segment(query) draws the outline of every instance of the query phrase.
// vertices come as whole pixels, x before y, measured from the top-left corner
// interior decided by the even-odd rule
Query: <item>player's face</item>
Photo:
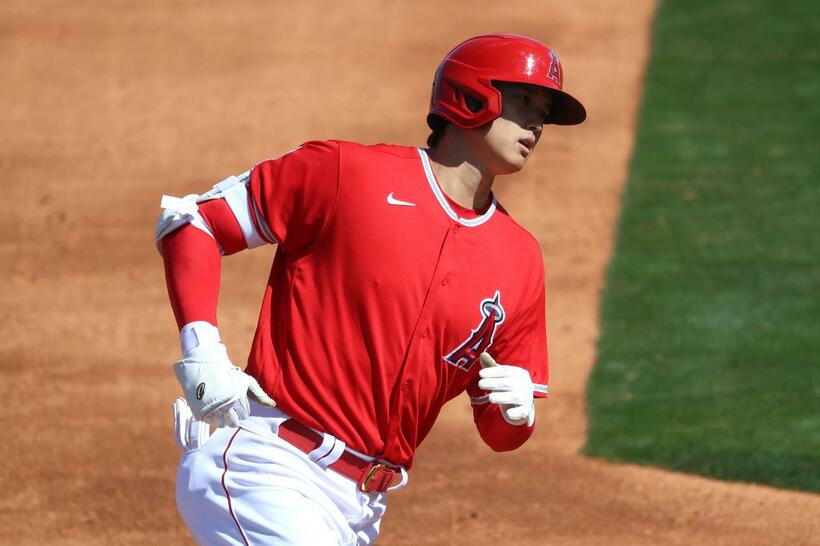
[[[502,92],[502,115],[479,130],[482,134],[485,147],[482,159],[488,169],[497,175],[508,174],[519,171],[525,164],[540,138],[545,120],[548,116],[552,98],[548,91],[538,86],[497,82],[496,87]]]

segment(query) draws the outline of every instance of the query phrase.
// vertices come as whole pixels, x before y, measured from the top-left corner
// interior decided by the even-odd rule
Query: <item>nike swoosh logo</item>
[[[388,204],[392,205],[409,206],[413,207],[417,204],[409,202],[396,199],[392,191],[387,197]]]

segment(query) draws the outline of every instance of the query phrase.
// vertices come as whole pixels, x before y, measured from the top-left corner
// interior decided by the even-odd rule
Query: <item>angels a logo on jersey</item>
[[[442,358],[450,364],[468,372],[478,359],[481,353],[487,350],[492,345],[496,328],[505,320],[505,311],[500,301],[500,291],[496,290],[494,297],[482,300],[479,307],[482,319],[478,326],[474,329],[469,337],[454,350]]]

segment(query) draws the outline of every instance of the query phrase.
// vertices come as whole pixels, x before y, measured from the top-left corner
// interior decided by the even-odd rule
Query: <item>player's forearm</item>
[[[162,238],[160,245],[165,267],[166,284],[172,308],[179,328],[191,322],[204,321],[217,326],[216,312],[220,279],[221,258],[219,246],[211,236],[189,224]]]
[[[197,212],[208,232],[189,223],[164,236],[160,242],[160,249],[165,263],[166,283],[175,317],[179,328],[194,321],[204,321],[216,326],[216,311],[220,278],[221,254],[231,254],[246,249],[247,245],[240,227],[232,211],[224,199],[216,199],[199,204]]]
[[[534,431],[535,425],[512,425],[503,418],[498,405],[489,403],[473,407],[474,419],[476,426],[483,441],[493,450],[499,452],[515,450],[526,442]]]

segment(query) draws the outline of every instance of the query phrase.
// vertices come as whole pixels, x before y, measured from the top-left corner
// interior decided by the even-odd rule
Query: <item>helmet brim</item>
[[[581,123],[586,119],[587,115],[585,107],[576,99],[571,95],[563,91],[555,89],[551,89],[553,100],[547,120],[547,124],[562,125],[576,125]]]
[[[580,124],[585,121],[587,114],[586,110],[582,103],[570,94],[557,88],[553,87],[553,82],[548,81],[544,78],[540,78],[535,80],[513,79],[508,80],[492,79],[493,83],[498,82],[503,82],[516,84],[533,85],[541,88],[550,92],[552,97],[552,102],[550,108],[550,114],[546,120],[546,124],[560,125],[567,126]]]

